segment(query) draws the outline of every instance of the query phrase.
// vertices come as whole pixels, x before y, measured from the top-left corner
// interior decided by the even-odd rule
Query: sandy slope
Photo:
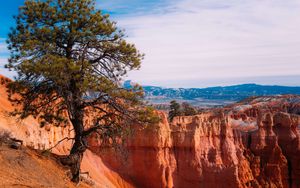
[[[40,150],[44,150],[53,147],[59,141],[66,137],[73,138],[73,133],[70,126],[64,127],[47,126],[44,128],[40,128],[37,120],[32,117],[29,117],[21,121],[15,117],[8,115],[15,107],[8,101],[6,87],[0,84],[0,131],[4,130],[10,132],[13,138],[16,138],[22,140],[24,145],[36,149]],[[101,187],[113,188],[117,187],[128,188],[132,187],[131,184],[126,181],[115,172],[103,163],[101,158],[88,150],[85,152],[81,168],[82,172],[89,172],[90,177],[92,177],[95,182],[95,187]],[[72,143],[69,141],[64,141],[52,150],[55,154],[61,155],[65,155],[69,153],[69,150]],[[1,161],[0,170],[0,181],[7,179],[2,176],[1,172],[5,172],[4,166]],[[9,176],[8,181],[9,179],[11,183],[17,177],[15,176]],[[31,174],[33,179],[39,176],[38,172],[37,174]],[[36,187],[49,187],[43,184]],[[0,79],[5,77],[0,75]],[[0,188],[2,188],[1,183]],[[9,166],[6,168],[9,169]]]
[[[70,181],[67,175],[67,170],[58,164],[53,156],[46,156],[41,154],[34,150],[23,147],[18,150],[13,149],[3,144],[0,148],[0,187],[32,187],[36,188],[45,187],[54,188],[75,187],[77,186]],[[82,183],[77,187],[83,187],[81,188],[90,187],[86,184]]]

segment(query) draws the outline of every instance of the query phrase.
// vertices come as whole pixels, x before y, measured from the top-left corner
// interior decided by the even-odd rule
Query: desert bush
[[[182,114],[185,116],[189,116],[196,115],[198,113],[196,109],[188,103],[187,102],[183,102],[181,105],[182,110]]]
[[[169,119],[171,122],[173,118],[177,116],[190,116],[198,114],[198,110],[194,107],[189,104],[190,103],[184,102],[181,104],[178,103],[174,100],[170,102]]]

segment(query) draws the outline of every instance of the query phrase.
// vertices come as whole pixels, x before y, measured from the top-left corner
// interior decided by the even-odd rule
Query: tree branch
[[[65,140],[69,140],[67,141],[72,140],[76,139],[74,138],[72,138],[66,137],[56,143],[54,146],[43,151],[43,153],[48,152],[50,151],[50,153],[52,149],[56,147],[62,142]]]

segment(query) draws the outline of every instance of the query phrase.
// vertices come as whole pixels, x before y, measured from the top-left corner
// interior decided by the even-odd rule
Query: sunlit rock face
[[[300,96],[287,95],[275,97],[260,97],[246,100],[225,108],[213,110],[194,116],[174,118],[172,122],[168,122],[166,114],[159,112],[162,120],[159,124],[149,126],[143,129],[135,130],[123,146],[116,150],[109,147],[104,148],[96,137],[89,137],[89,150],[85,154],[82,164],[82,172],[88,171],[98,187],[116,187],[125,188],[129,187],[168,188],[176,187],[181,188],[206,187],[300,187],[300,135],[299,131],[300,117]],[[47,126],[40,129],[38,121],[31,117],[21,121],[7,114],[14,108],[7,99],[7,95],[4,86],[0,86],[0,129],[10,131],[14,137],[23,140],[25,145],[41,150],[53,147],[57,142],[66,137],[73,138],[73,132],[71,126],[59,127]],[[68,154],[72,141],[64,141],[52,150],[58,154]]]
[[[35,119],[33,117],[29,117],[23,120],[21,120],[13,116],[10,116],[9,112],[13,111],[16,106],[12,106],[12,105],[8,100],[5,86],[0,85],[0,134],[2,131],[6,131],[10,133],[12,137],[23,141],[23,145],[36,149],[41,150],[45,150],[54,147],[51,151],[56,154],[63,155],[69,154],[72,142],[73,141],[64,138],[73,138],[74,136],[73,129],[70,125],[62,126],[54,127],[56,126],[47,125],[41,129],[39,122]],[[88,172],[95,182],[95,187],[103,187],[114,188],[121,187],[128,188],[133,187],[132,184],[120,177],[118,173],[108,168],[102,161],[100,157],[91,152],[92,151],[87,150],[84,155],[81,168],[82,172]],[[57,143],[64,139],[64,141],[57,145]],[[0,77],[0,79],[4,77]]]
[[[122,177],[131,181],[137,187],[255,187],[300,187],[300,158],[299,129],[300,119],[299,114],[300,100],[299,96],[283,96],[281,97],[257,98],[249,100],[224,108],[189,117],[177,117],[169,124],[165,114],[161,113],[162,122],[156,125],[150,126],[142,130],[135,131],[127,143],[125,151],[120,152],[109,148],[102,150],[95,138],[90,139],[91,150],[102,158],[103,162],[112,169],[118,172]]]

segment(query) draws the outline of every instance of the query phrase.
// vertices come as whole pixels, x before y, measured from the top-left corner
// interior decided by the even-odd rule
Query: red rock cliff
[[[300,187],[300,135],[299,130],[300,96],[284,96],[280,97],[265,97],[250,99],[223,109],[215,110],[190,117],[177,117],[169,124],[165,113],[160,113],[163,122],[150,126],[142,130],[136,130],[122,149],[116,150],[109,148],[101,148],[97,139],[92,137],[89,139],[90,149],[85,155],[82,167],[83,171],[89,171],[99,187],[144,187],[155,188],[176,187],[180,188],[203,187]],[[29,118],[23,121],[19,121],[13,117],[7,116],[7,112],[11,110],[12,106],[7,100],[7,96],[4,87],[0,87],[0,129],[6,129],[12,132],[15,137],[24,140],[24,143],[37,149],[46,149],[53,146],[64,137],[72,137],[73,134],[70,127],[48,127],[41,129],[35,119]],[[63,143],[53,151],[60,154],[65,154],[69,151],[70,143]]]
[[[300,160],[299,127],[300,121],[299,112],[300,96],[285,96],[283,97],[259,98],[223,109],[205,113],[191,117],[177,117],[169,124],[165,114],[160,114],[163,120],[160,124],[152,126],[140,131],[136,131],[131,137],[126,146],[128,152],[119,152],[109,149],[102,150],[94,139],[90,139],[91,149],[102,158],[105,164],[112,169],[120,173],[122,177],[131,181],[138,187],[221,187],[300,187]]]
[[[24,120],[21,120],[15,117],[8,115],[14,108],[8,100],[5,86],[0,85],[0,133],[3,131],[7,131],[11,133],[12,137],[22,140],[24,145],[35,149],[42,150],[48,149],[56,145],[60,141],[65,138],[73,138],[73,133],[71,126],[61,127],[57,127],[48,125],[43,128],[40,128],[38,121],[32,117],[29,117]],[[84,155],[81,168],[83,172],[89,172],[90,176],[95,180],[95,187],[107,187],[111,188],[124,187],[128,188],[133,187],[130,183],[120,177],[117,172],[115,172],[104,165],[100,157],[91,152],[92,151],[87,150]],[[72,142],[65,140],[55,147],[51,152],[64,155],[69,153]]]

